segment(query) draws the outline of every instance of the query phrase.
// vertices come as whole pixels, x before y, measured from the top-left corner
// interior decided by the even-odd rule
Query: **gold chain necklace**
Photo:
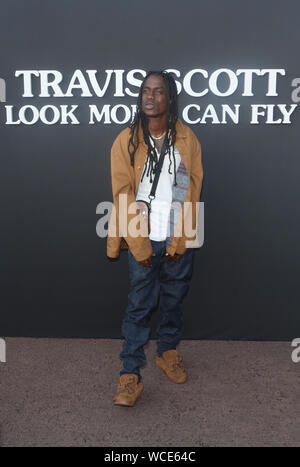
[[[156,137],[152,135],[151,136],[153,139],[158,140],[162,138],[166,133],[166,131],[158,137]]]

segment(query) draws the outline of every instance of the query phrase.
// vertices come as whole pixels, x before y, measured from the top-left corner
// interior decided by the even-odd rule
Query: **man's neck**
[[[167,129],[167,121],[166,116],[161,116],[163,117],[153,118],[149,118],[148,125],[149,131],[151,135],[157,137],[164,133]]]

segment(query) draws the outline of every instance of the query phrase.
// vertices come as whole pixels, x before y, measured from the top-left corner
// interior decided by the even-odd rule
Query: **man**
[[[201,145],[192,130],[178,119],[178,99],[176,83],[172,75],[164,71],[149,72],[141,84],[135,117],[130,127],[123,130],[114,141],[111,151],[111,169],[114,210],[110,220],[107,242],[107,257],[117,258],[121,249],[128,249],[128,257],[130,284],[128,303],[122,325],[123,345],[120,357],[123,361],[117,392],[113,400],[116,405],[133,406],[143,389],[143,384],[140,369],[146,362],[144,347],[150,336],[150,313],[160,300],[160,311],[159,322],[156,330],[158,335],[156,365],[165,372],[169,379],[176,383],[186,382],[187,374],[176,348],[181,339],[182,301],[188,290],[192,273],[194,249],[189,242],[191,237],[185,230],[186,216],[184,212],[184,203],[192,206],[190,217],[194,228],[197,208],[196,204],[200,199],[203,175]],[[136,214],[128,206],[142,200],[149,203],[149,196],[165,138],[166,150],[156,190],[155,198],[150,201],[150,234],[135,236],[128,227]],[[121,210],[121,215],[127,207],[126,225],[120,218],[121,197],[126,195],[126,201]]]

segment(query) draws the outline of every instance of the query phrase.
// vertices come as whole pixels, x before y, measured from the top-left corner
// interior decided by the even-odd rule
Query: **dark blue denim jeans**
[[[123,369],[120,371],[120,375],[127,373],[136,373],[141,381],[140,367],[146,364],[146,359],[143,346],[148,342],[151,330],[150,324],[151,310],[156,307],[159,300],[159,319],[156,331],[158,337],[157,344],[157,355],[161,356],[164,351],[176,348],[181,338],[182,308],[182,300],[188,291],[193,267],[194,249],[189,247],[179,261],[174,263],[167,263],[166,258],[166,241],[151,241],[152,249],[156,256],[152,256],[152,267],[149,269],[142,266],[135,259],[130,250],[128,250],[128,258],[130,285],[130,290],[128,296],[128,303],[122,324],[123,346],[120,356],[123,361]]]

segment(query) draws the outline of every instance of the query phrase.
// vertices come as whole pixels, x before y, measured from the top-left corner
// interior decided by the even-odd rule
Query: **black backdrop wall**
[[[23,1],[0,1],[1,11],[0,45],[1,49],[0,93],[1,171],[0,199],[1,217],[0,244],[1,276],[1,308],[0,335],[7,336],[121,337],[121,321],[127,302],[128,283],[127,256],[123,251],[118,262],[109,262],[106,257],[106,240],[97,236],[96,227],[100,217],[95,211],[100,202],[112,200],[110,178],[110,148],[115,137],[130,122],[118,123],[113,119],[90,122],[89,106],[104,107],[122,105],[129,109],[137,102],[125,89],[136,94],[139,87],[133,85],[127,74],[133,70],[166,69],[178,70],[177,79],[180,86],[191,70],[206,70],[208,78],[197,72],[189,82],[195,94],[207,88],[208,92],[202,96],[189,95],[187,77],[179,98],[181,119],[192,128],[202,144],[204,177],[201,199],[205,204],[205,244],[197,251],[191,290],[184,303],[183,337],[197,339],[291,339],[300,335],[299,246],[299,116],[296,78],[300,76],[298,53],[300,4],[296,1],[206,2],[194,1],[81,0]],[[75,71],[80,70],[87,81],[90,95],[83,96],[81,87],[71,89],[71,96],[54,95],[54,89],[49,87],[49,96],[40,95],[43,89],[42,72],[32,76],[32,98],[24,90],[23,74],[16,76],[16,70],[55,70],[63,76],[59,87],[65,94]],[[52,117],[51,109],[47,111],[48,123],[41,117],[33,124],[26,124],[32,117],[34,110],[20,110],[25,106],[32,106],[39,110],[46,105],[57,107],[77,105],[76,114],[79,123],[49,123]],[[276,77],[276,95],[267,95],[269,74],[253,75],[252,95],[244,95],[244,76],[235,72],[240,69],[277,69],[286,71]],[[237,76],[238,85],[230,95],[216,96],[208,79],[215,71],[225,68]],[[105,84],[108,70],[123,70],[123,86],[117,91],[113,78],[102,97],[96,95],[86,70],[97,70],[96,76],[101,89]],[[251,123],[256,104],[274,106],[274,121],[283,118],[279,103],[288,111],[295,107],[290,116],[290,123],[268,123],[265,115],[258,116],[258,123]],[[222,122],[221,110],[223,104],[240,106],[238,123],[228,118]],[[228,71],[218,78],[218,88],[223,94],[233,82]],[[203,118],[210,105],[214,108],[218,119]],[[198,105],[189,111],[189,118],[197,123],[186,122],[183,112],[190,105]],[[121,108],[117,116],[121,121],[125,114]]]

